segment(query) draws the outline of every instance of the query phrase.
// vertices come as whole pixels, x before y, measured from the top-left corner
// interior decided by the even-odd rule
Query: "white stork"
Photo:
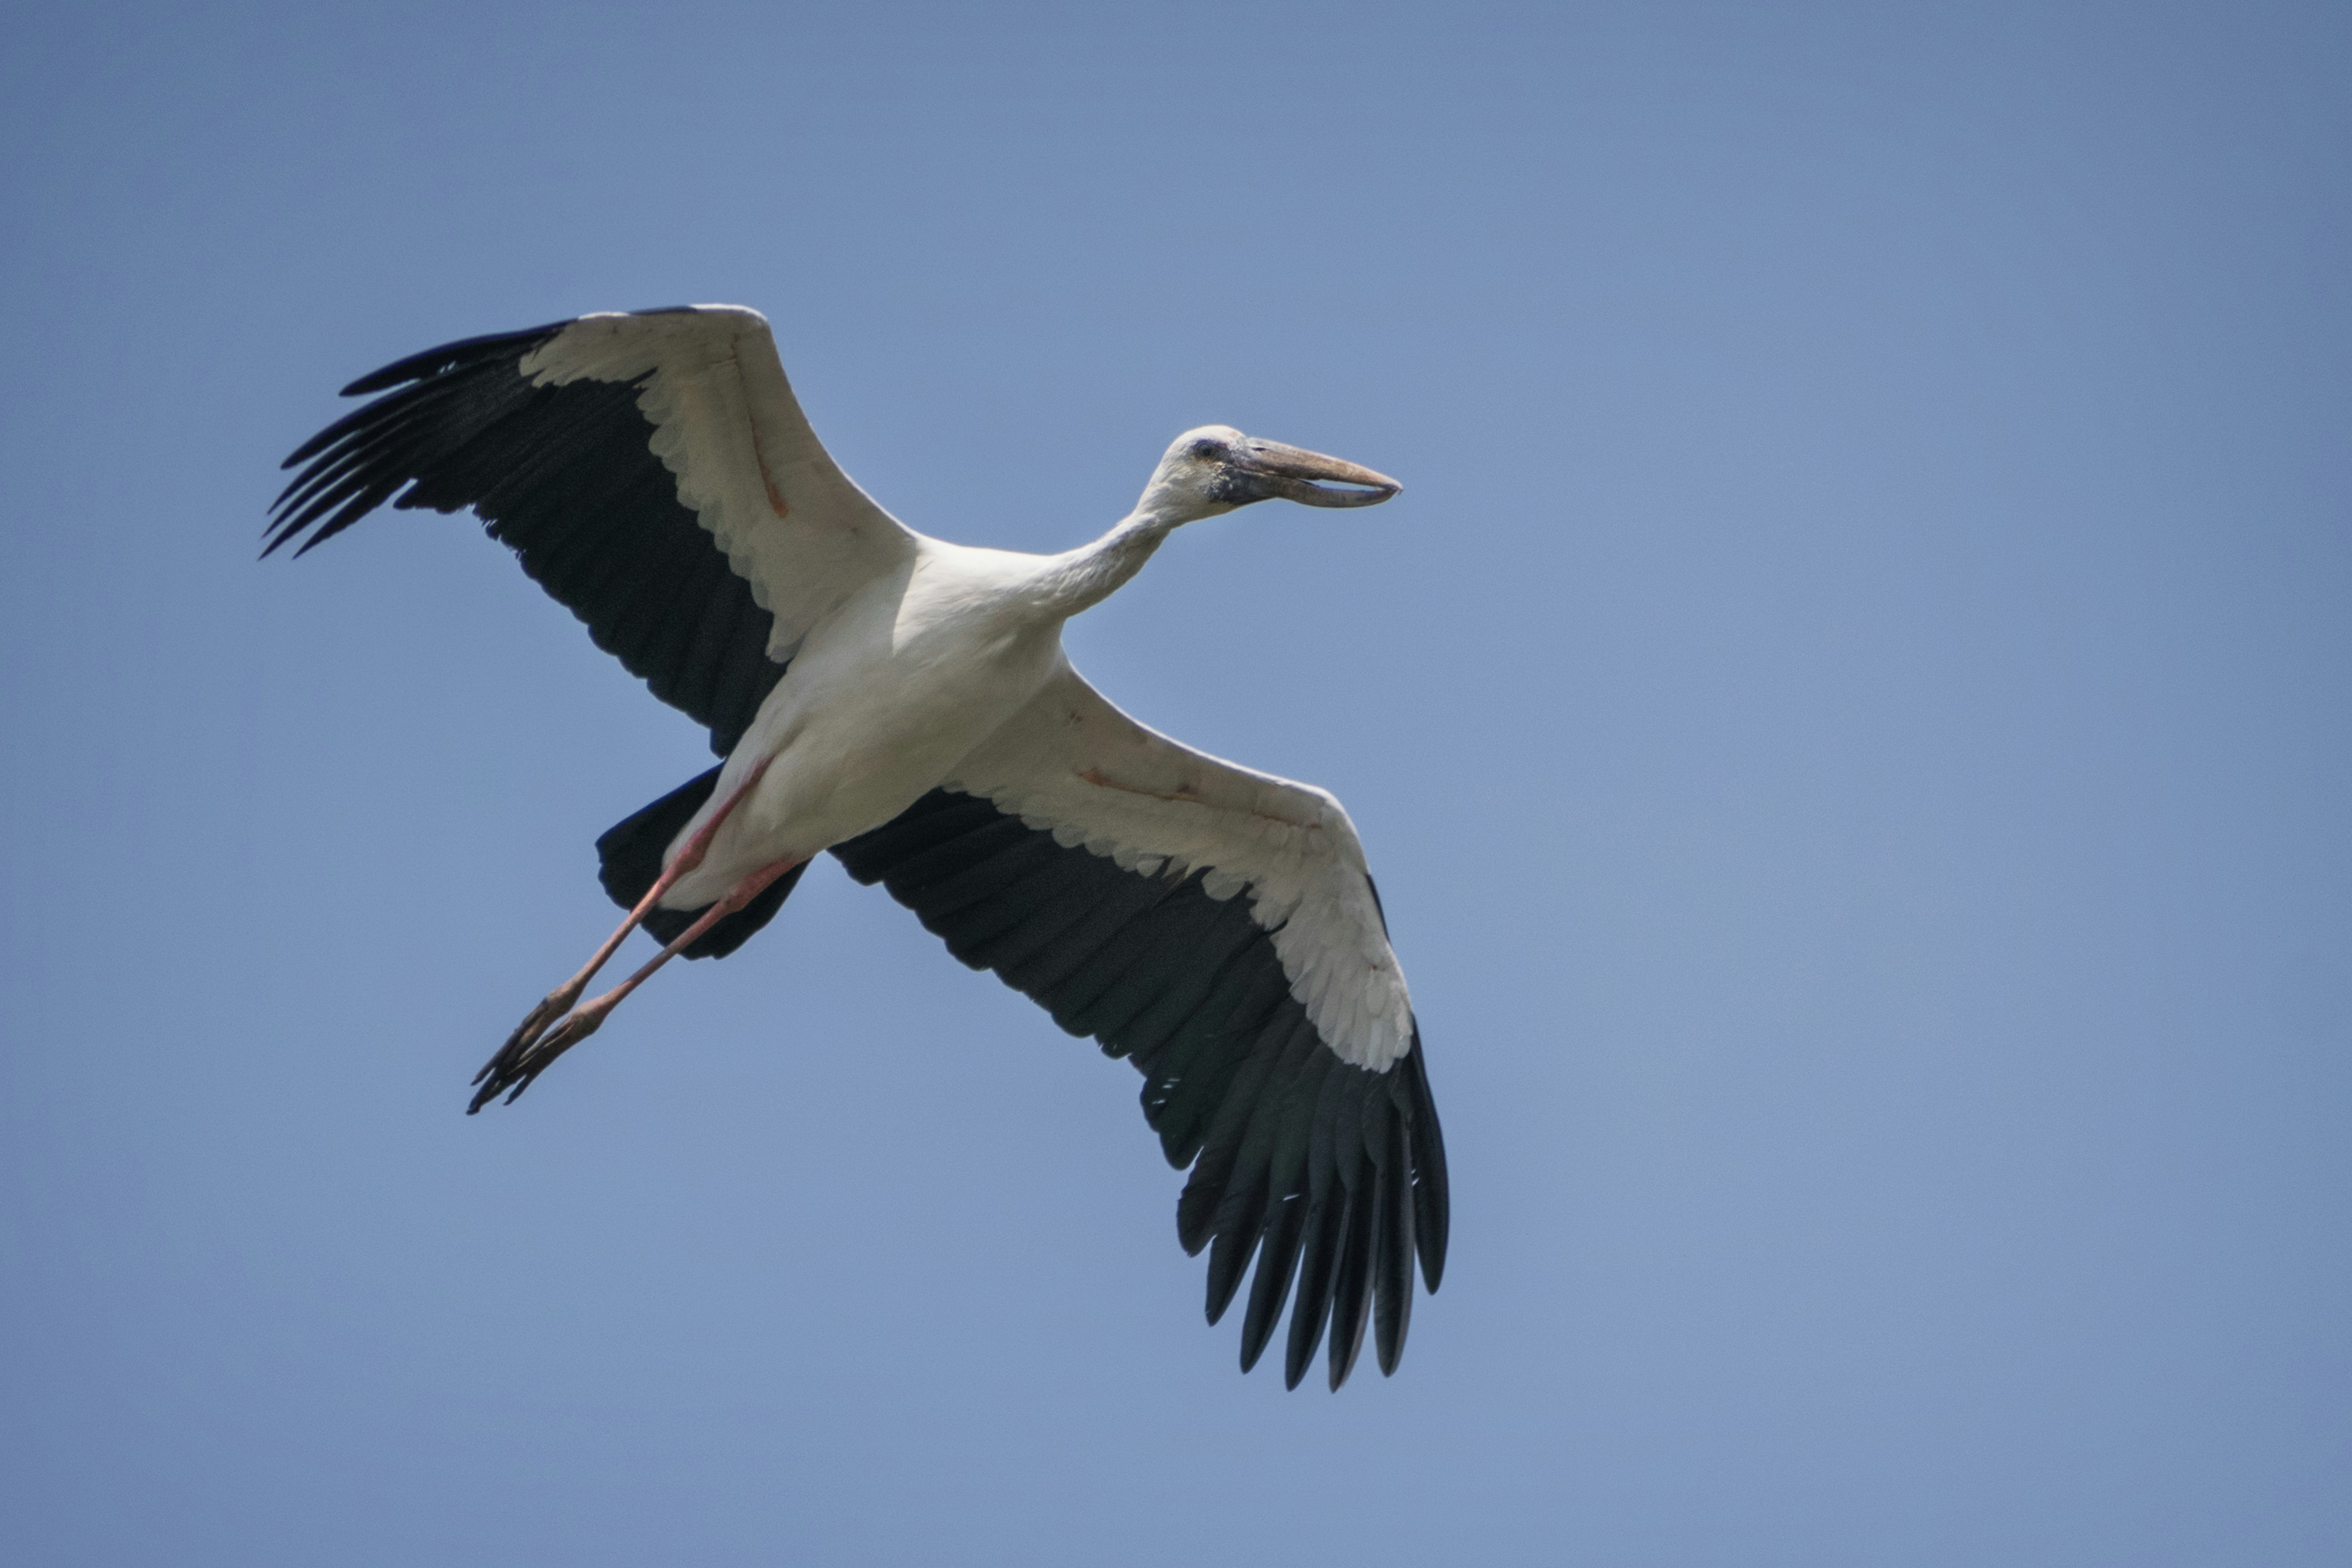
[[[1186,1251],[1210,1247],[1206,1315],[1215,1323],[1257,1257],[1240,1350],[1244,1372],[1259,1359],[1297,1279],[1285,1377],[1295,1388],[1329,1325],[1329,1385],[1341,1385],[1372,1324],[1382,1373],[1393,1372],[1407,1331],[1414,1257],[1432,1292],[1440,1281],[1449,1215],[1444,1153],[1412,1005],[1352,823],[1330,794],[1212,758],[1139,725],[1097,693],[1066,659],[1061,626],[1131,578],[1176,526],[1276,496],[1323,507],[1375,504],[1400,487],[1359,466],[1211,425],[1178,437],[1129,514],[1091,545],[1049,556],[961,546],[911,531],[870,500],[822,448],[790,389],[764,317],[745,308],[698,307],[580,319],[436,347],[352,383],[343,395],[382,394],[294,451],[263,554],[298,539],[304,552],[381,505],[476,512],[539,583],[657,696],[708,727],[719,764],[621,822],[597,840],[603,887],[630,915],[581,972],[542,1001],[478,1076],[470,1112],[504,1091],[509,1101],[669,957],[724,956],[772,918],[813,856],[829,848],[861,883],[880,882],[969,966],[984,967],[1144,1073],[1143,1111],[1173,1167],[1192,1167],[1177,1214]],[[639,924],[667,945],[617,988],[582,1005],[589,981]]]

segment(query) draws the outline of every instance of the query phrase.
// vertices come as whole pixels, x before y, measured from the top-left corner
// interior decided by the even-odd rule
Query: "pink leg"
[[[804,857],[772,863],[748,875],[647,963],[614,989],[571,1012],[555,1029],[511,1055],[504,1051],[475,1080],[481,1086],[468,1109],[469,1115],[510,1086],[509,1103],[562,1053],[593,1033],[624,998],[722,919],[740,910],[778,878],[804,862]]]
[[[677,881],[700,866],[719,827],[763,776],[770,763],[763,759],[666,864],[658,878],[619,926],[576,974],[540,1002],[475,1078],[476,1084],[509,1076],[512,1067],[553,1023],[572,1008],[586,986]]]

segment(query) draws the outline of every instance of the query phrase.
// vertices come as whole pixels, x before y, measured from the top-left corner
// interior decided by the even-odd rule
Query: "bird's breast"
[[[747,795],[721,826],[702,868],[681,881],[664,903],[692,909],[723,895],[741,875],[778,859],[807,857],[890,820],[948,776],[959,762],[1031,700],[1058,665],[1058,628],[1032,628],[976,616],[960,624],[951,617],[845,630],[856,634],[809,639],[728,762],[705,814],[714,810],[766,761]]]

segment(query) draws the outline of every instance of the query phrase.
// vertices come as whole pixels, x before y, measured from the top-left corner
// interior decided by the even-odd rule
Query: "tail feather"
[[[720,769],[715,766],[612,826],[597,840],[602,886],[617,905],[632,910],[660,876],[665,851],[713,793]],[[716,922],[706,933],[681,952],[684,958],[723,957],[733,952],[772,918],[806,868],[804,864],[784,874],[738,911]],[[656,909],[646,917],[645,928],[666,944],[686,931],[701,911]]]

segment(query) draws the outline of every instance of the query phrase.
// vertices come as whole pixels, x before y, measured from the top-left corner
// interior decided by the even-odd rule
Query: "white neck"
[[[1051,558],[1034,584],[1042,611],[1065,619],[1097,604],[1134,576],[1181,520],[1140,507],[1092,543]]]

